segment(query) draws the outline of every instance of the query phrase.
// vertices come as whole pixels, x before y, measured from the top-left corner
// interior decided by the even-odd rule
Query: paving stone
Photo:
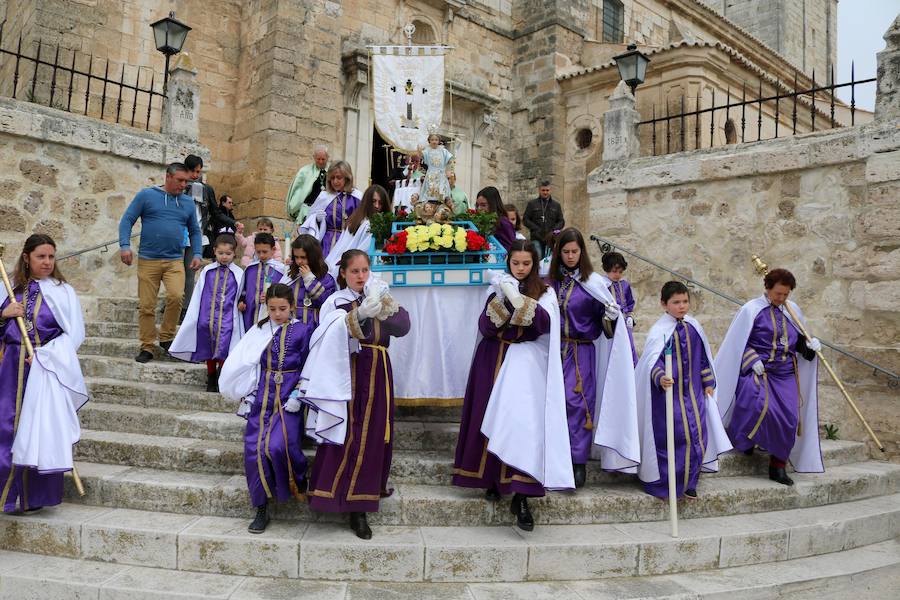
[[[178,568],[185,570],[264,577],[296,578],[298,574],[298,564],[300,540],[307,527],[305,523],[272,521],[263,534],[251,534],[247,531],[248,521],[218,517],[202,517],[178,535]]]
[[[64,503],[60,506],[43,508],[40,512],[21,515],[0,514],[0,548],[15,550],[26,550],[30,552],[61,557],[80,557],[82,538],[81,524],[93,518],[106,513],[111,509]]]
[[[344,600],[348,583],[328,583],[305,580],[287,580],[247,578],[231,596],[229,600]]]
[[[533,532],[521,535],[529,545],[528,576],[529,580],[588,579],[633,575],[637,573],[639,546],[635,544],[633,539],[612,525],[561,525],[550,527],[537,527]]]
[[[469,584],[469,590],[475,600],[581,600],[581,596],[577,595],[568,585],[560,583],[544,582],[529,583],[479,584]]]
[[[377,583],[351,583],[347,585],[346,600],[473,600],[466,584],[437,583],[409,583],[405,584]]]
[[[0,574],[0,600],[97,600],[101,587],[108,581],[132,567],[93,561],[88,561],[42,556],[31,556],[26,560],[21,562],[15,570]]]
[[[126,509],[116,509],[104,513],[82,524],[82,539],[81,556],[90,559],[127,564],[173,569],[177,567],[178,533],[197,520],[197,516],[168,513],[149,512]]]
[[[228,599],[244,579],[240,577],[138,567],[131,567],[105,583],[100,591],[100,600],[170,600],[175,597],[190,600]]]
[[[300,578],[354,581],[364,580],[385,581],[422,581],[424,546],[421,534],[417,528],[386,526],[373,527],[373,539],[361,541],[346,525],[334,524],[311,524],[307,530],[300,543]]]
[[[438,582],[522,581],[527,574],[528,544],[510,527],[465,527],[441,528],[424,527],[421,532],[425,542],[425,580]]]

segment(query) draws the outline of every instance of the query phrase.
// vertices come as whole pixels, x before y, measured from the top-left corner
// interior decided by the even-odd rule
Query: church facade
[[[497,185],[506,200],[524,206],[542,179],[552,180],[555,196],[564,203],[584,200],[586,175],[599,164],[602,151],[602,115],[619,77],[612,59],[633,41],[652,60],[646,81],[636,92],[643,119],[687,101],[687,109],[723,102],[743,87],[768,95],[797,80],[800,89],[811,86],[813,71],[822,82],[836,55],[836,0],[399,0],[190,0],[162,3],[145,0],[45,0],[39,3],[5,0],[4,48],[21,35],[24,47],[41,41],[91,54],[94,59],[140,65],[161,73],[163,60],[154,47],[149,24],[177,7],[177,18],[192,27],[186,46],[200,82],[200,141],[210,149],[209,179],[218,191],[233,195],[240,218],[285,217],[284,197],[298,167],[311,162],[315,145],[326,144],[332,159],[344,158],[352,165],[358,187],[386,180],[393,156],[373,125],[369,45],[405,43],[404,26],[414,24],[413,44],[447,44],[443,136],[456,156],[457,183],[472,198],[481,186]],[[684,125],[705,132],[700,146],[691,138],[682,149],[726,142],[725,115]],[[764,109],[745,118],[759,121],[763,139],[770,137],[776,120],[791,119]],[[642,154],[653,154],[651,129],[641,126]],[[808,110],[798,120],[798,132],[809,131]]]

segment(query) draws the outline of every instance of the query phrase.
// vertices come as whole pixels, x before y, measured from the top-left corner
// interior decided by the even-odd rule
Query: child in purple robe
[[[635,301],[630,284],[623,276],[627,266],[624,256],[617,252],[607,252],[602,257],[602,265],[605,273],[610,282],[609,289],[617,303],[621,308],[628,331],[629,340],[631,345],[633,363],[637,366],[638,359],[633,338],[633,330],[635,323],[634,315]]]
[[[365,252],[355,249],[344,252],[340,264],[338,282],[341,289],[330,297],[322,308],[320,325],[315,334],[310,361],[303,373],[305,401],[310,407],[306,428],[308,434],[320,442],[310,475],[309,502],[311,509],[322,512],[350,512],[350,528],[362,539],[371,539],[372,533],[365,513],[378,511],[380,498],[390,495],[387,484],[392,459],[394,398],[392,368],[387,350],[392,337],[403,337],[410,329],[409,314],[391,297],[386,283],[370,274],[370,259]],[[331,354],[319,354],[320,348],[334,348]]]
[[[221,393],[227,398],[240,402],[237,414],[247,419],[244,437],[244,464],[250,500],[258,512],[247,530],[251,533],[263,533],[270,520],[268,507],[271,500],[286,501],[292,497],[303,502],[307,461],[301,449],[302,406],[297,396],[301,371],[308,356],[311,328],[293,318],[295,304],[290,286],[278,283],[271,286],[266,292],[267,316],[245,334],[226,360],[219,381]]]
[[[238,294],[243,272],[235,263],[236,240],[229,234],[218,235],[214,243],[215,261],[203,269],[179,330],[169,349],[169,354],[182,360],[196,363],[205,361],[207,368],[207,392],[218,392],[219,372],[229,352],[239,341],[242,331],[242,323],[237,307]]]
[[[534,530],[534,520],[526,498],[544,496],[545,489],[569,489],[574,488],[563,400],[562,371],[558,351],[558,310],[554,296],[537,274],[538,253],[530,242],[517,240],[511,244],[507,259],[508,273],[497,277],[478,322],[481,337],[473,357],[466,390],[453,469],[453,484],[461,487],[486,489],[486,499],[498,501],[502,494],[513,494],[510,510],[516,517],[518,527],[526,531]],[[516,418],[509,414],[511,399],[515,406]]]
[[[319,324],[319,310],[327,298],[338,289],[335,280],[328,272],[328,268],[323,257],[321,245],[312,235],[302,234],[291,243],[291,265],[281,281],[290,286],[295,296],[297,308],[297,319],[314,330]]]
[[[284,274],[285,266],[281,261],[274,258],[274,252],[276,245],[274,237],[267,233],[257,233],[254,246],[257,259],[246,268],[242,279],[238,305],[238,309],[243,315],[243,323],[244,331],[248,331],[260,320],[266,316],[266,291],[271,285],[280,281]]]
[[[769,272],[764,279],[765,295],[747,302],[739,311],[726,334],[715,360],[722,406],[722,415],[735,449],[751,454],[755,445],[769,452],[769,479],[785,485],[793,485],[793,481],[785,472],[789,459],[797,472],[820,472],[824,471],[818,435],[817,392],[817,353],[822,347],[817,338],[806,340],[785,307],[789,295],[796,285],[796,278],[786,269],[776,269]],[[791,303],[794,312],[802,320],[799,307]]]
[[[715,396],[716,379],[709,345],[702,327],[698,321],[689,315],[690,301],[688,288],[682,282],[670,281],[662,287],[660,301],[665,313],[650,330],[642,356],[636,370],[639,416],[642,426],[642,459],[638,472],[647,493],[662,498],[668,498],[669,492],[666,415],[666,390],[673,388],[675,472],[670,475],[675,478],[677,496],[697,497],[696,489],[701,471],[713,472],[718,470],[717,460],[719,455],[732,448],[721,422]],[[673,377],[667,377],[665,363],[667,348],[671,349]]]
[[[361,192],[353,186],[353,174],[350,165],[344,161],[338,161],[329,168],[326,175],[326,189],[322,191],[309,210],[309,215],[299,228],[299,234],[310,234],[320,240],[323,256],[327,256],[347,225],[349,217],[359,205],[361,198]]]
[[[580,489],[586,482],[586,463],[589,458],[593,439],[595,411],[598,397],[598,371],[596,340],[602,336],[613,338],[619,311],[600,277],[595,274],[581,233],[572,227],[559,233],[553,248],[549,270],[549,281],[557,296],[560,308],[561,347],[566,396],[566,407],[575,486]],[[627,378],[633,374],[625,372],[620,375]],[[603,298],[594,297],[603,293]]]
[[[493,234],[505,250],[509,251],[512,244],[516,239],[516,231],[514,226],[507,216],[500,194],[496,187],[490,186],[480,190],[476,196],[475,208],[479,213],[492,212],[497,214],[497,220]]]
[[[27,238],[12,275],[13,297],[8,297],[6,286],[0,286],[0,426],[0,507],[5,514],[20,511],[28,513],[61,503],[63,494],[63,472],[73,469],[72,446],[81,437],[76,411],[89,399],[76,352],[85,336],[80,304],[72,287],[66,283],[55,262],[56,245],[48,235],[34,234]],[[16,317],[21,317],[35,353],[33,359],[28,354]]]

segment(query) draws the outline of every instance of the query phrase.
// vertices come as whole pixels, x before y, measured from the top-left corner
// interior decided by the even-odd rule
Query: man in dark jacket
[[[561,230],[565,223],[561,205],[551,197],[550,181],[541,181],[539,188],[539,196],[528,203],[523,216],[523,223],[530,230],[531,240],[537,249],[539,257],[543,258],[553,248],[548,248],[546,242],[548,235],[555,230]]]

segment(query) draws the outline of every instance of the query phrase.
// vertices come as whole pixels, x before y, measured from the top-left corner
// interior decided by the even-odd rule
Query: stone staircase
[[[233,414],[235,407],[218,395],[204,392],[205,368],[164,358],[142,366],[132,360],[137,350],[136,307],[133,300],[99,299],[96,308],[105,321],[89,323],[81,359],[93,399],[81,412],[83,434],[75,455],[87,494],[81,499],[69,488],[64,505],[29,516],[0,516],[0,598],[440,598],[622,598],[793,597],[804,598],[883,597],[900,583],[900,465],[870,460],[862,442],[824,441],[825,474],[794,476],[797,485],[788,489],[765,479],[765,456],[725,455],[719,473],[701,478],[698,499],[680,502],[680,538],[668,536],[667,504],[645,494],[633,477],[603,473],[589,464],[589,486],[575,493],[555,493],[532,503],[538,525],[532,534],[516,530],[506,502],[487,504],[481,492],[449,486],[459,408],[398,408],[391,480],[396,490],[372,519],[374,539],[357,540],[340,516],[315,514],[296,502],[277,505],[271,527],[261,536],[245,531],[254,511],[248,505],[242,462],[242,420]]]

